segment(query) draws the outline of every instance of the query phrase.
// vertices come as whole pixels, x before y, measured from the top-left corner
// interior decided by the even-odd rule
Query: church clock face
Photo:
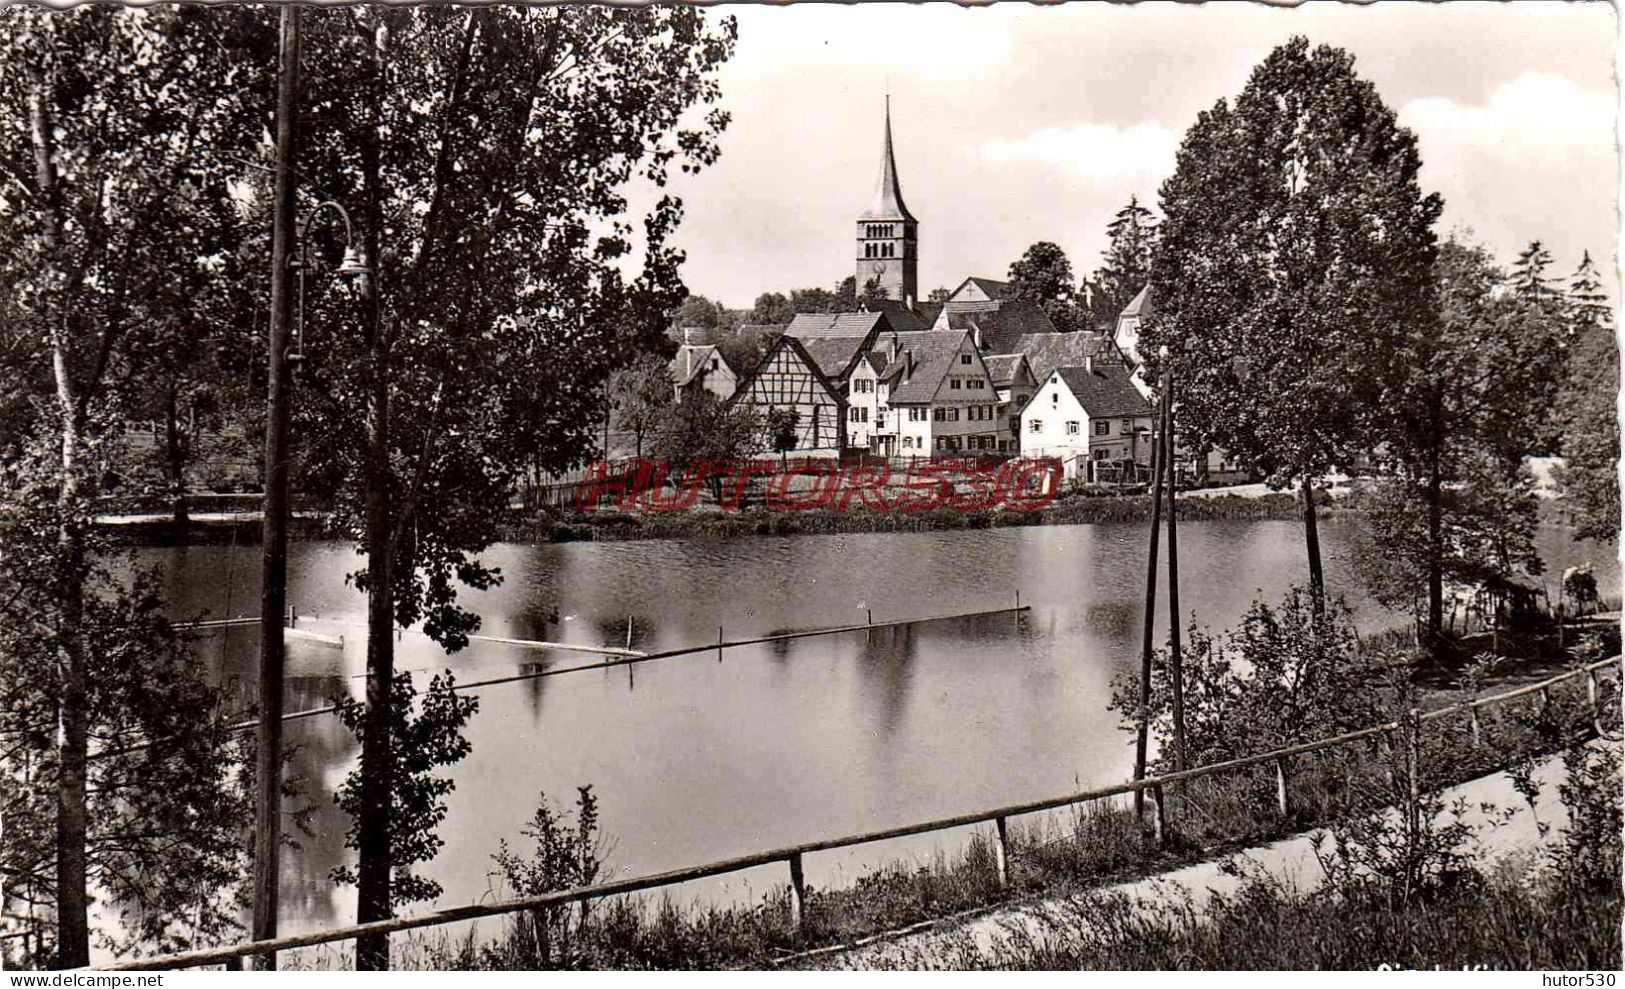
[[[885,271],[885,263],[877,260],[871,264],[872,271],[878,274]]]

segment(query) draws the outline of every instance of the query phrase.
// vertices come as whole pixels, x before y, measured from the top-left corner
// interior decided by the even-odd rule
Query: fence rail
[[[1163,824],[1162,789],[1177,783],[1273,762],[1277,771],[1278,795],[1283,809],[1288,801],[1282,760],[1398,731],[1402,723],[1392,721],[1317,740],[1181,771],[1048,798],[894,827],[817,840],[668,871],[492,903],[467,905],[429,913],[247,943],[123,961],[94,968],[121,971],[168,969],[225,963],[280,951],[557,906],[644,891],[775,864],[787,864],[790,873],[792,926],[799,927],[807,907],[802,862],[805,855],[977,824],[995,823],[998,838],[995,859],[1001,883],[1006,881],[1009,855],[1007,819],[1143,791],[1155,793],[1155,823],[1160,834]],[[1417,720],[1425,722],[1468,714],[1477,740],[1477,713],[1480,708],[1534,695],[1546,695],[1551,687],[1584,676],[1594,722],[1600,718],[1599,672],[1620,667],[1620,656],[1602,660],[1505,692],[1422,713]]]

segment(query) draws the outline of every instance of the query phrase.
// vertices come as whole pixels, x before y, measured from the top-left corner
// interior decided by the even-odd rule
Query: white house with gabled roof
[[[1022,456],[1060,459],[1066,479],[1096,480],[1100,466],[1110,464],[1118,474],[1132,464],[1149,463],[1154,409],[1131,382],[1129,372],[1119,361],[1089,361],[1082,365],[1055,367],[1022,412],[1020,434]]]

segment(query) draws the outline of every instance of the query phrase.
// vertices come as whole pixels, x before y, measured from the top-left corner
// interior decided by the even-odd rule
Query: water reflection
[[[1132,762],[1130,740],[1107,707],[1113,674],[1138,666],[1144,589],[1145,533],[1143,526],[1061,526],[948,532],[494,547],[483,556],[509,576],[500,587],[463,597],[490,635],[623,647],[630,615],[635,649],[660,651],[736,639],[798,629],[1012,606],[1018,593],[1031,612],[765,643],[629,667],[529,679],[478,690],[481,706],[467,730],[474,751],[454,770],[443,852],[423,870],[446,887],[440,906],[472,902],[484,893],[490,854],[530,816],[538,790],[566,799],[577,785],[592,783],[600,798],[605,832],[618,840],[611,867],[618,876],[661,870],[779,845],[1011,803],[1123,778]],[[1234,622],[1260,591],[1271,597],[1306,577],[1301,532],[1292,522],[1223,522],[1181,526],[1182,615],[1219,628]],[[320,705],[336,690],[358,691],[364,669],[363,599],[343,578],[357,560],[347,544],[299,543],[290,548],[291,599],[314,630],[346,636],[343,649],[290,641],[289,708]],[[297,775],[306,781],[313,834],[285,858],[285,931],[350,920],[354,897],[327,891],[326,875],[343,859],[344,822],[331,797],[356,756],[349,735],[331,718],[291,725]],[[143,553],[162,566],[176,614],[241,610],[258,602],[258,547],[196,547]],[[418,670],[420,690],[431,672],[451,668],[462,682],[588,663],[591,657],[480,641],[450,657],[422,635],[406,633],[397,648],[399,668]],[[251,626],[219,635],[202,649],[235,704],[248,708],[256,679],[257,635]],[[1347,524],[1330,520],[1321,532],[1328,584],[1348,597],[1366,628],[1394,620],[1361,595],[1347,562]],[[1617,594],[1619,570],[1610,553],[1543,533],[1541,548],[1551,571],[1593,557],[1606,593]],[[808,866],[856,871],[875,850],[854,850]],[[1159,638],[1168,623],[1165,593],[1157,601]]]

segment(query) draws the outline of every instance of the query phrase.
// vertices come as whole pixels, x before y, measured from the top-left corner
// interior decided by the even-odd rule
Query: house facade
[[[894,419],[897,438],[896,455],[909,457],[997,451],[1000,434],[998,393],[981,354],[969,333],[926,332],[898,335],[899,359],[906,362],[901,382],[889,390],[887,400],[889,417]]]
[[[772,410],[793,410],[797,416],[794,447],[788,452],[799,457],[838,457],[848,446],[846,426],[847,410],[842,390],[823,373],[805,345],[795,337],[786,334],[778,338],[759,363],[739,384],[732,401],[752,406],[765,421]]]
[[[699,391],[709,392],[722,402],[732,397],[738,385],[738,374],[727,362],[715,346],[686,344],[681,346],[670,364],[676,402],[681,403],[686,395]]]
[[[999,402],[996,414],[999,427],[998,452],[1014,453],[1020,450],[1020,414],[1040,386],[1024,353],[983,356],[983,360],[988,369]]]
[[[1119,362],[1089,363],[1058,367],[1050,373],[1021,413],[1020,450],[1023,456],[1060,459],[1066,479],[1095,482],[1138,477],[1138,466],[1150,463],[1153,408],[1132,384],[1128,370]]]

